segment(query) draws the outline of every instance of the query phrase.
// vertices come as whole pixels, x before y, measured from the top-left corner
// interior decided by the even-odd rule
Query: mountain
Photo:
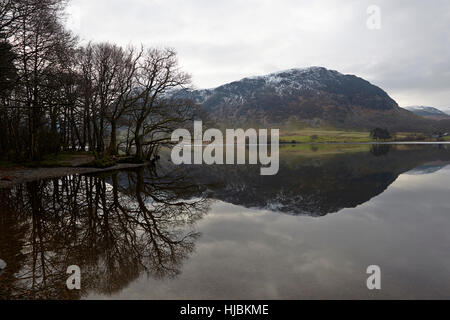
[[[435,120],[439,120],[450,119],[450,115],[436,108],[427,106],[412,106],[404,108],[422,117]]]
[[[411,131],[430,130],[431,122],[401,108],[385,91],[363,79],[353,75],[345,75],[338,72],[321,67],[312,67],[300,69],[292,69],[261,76],[246,78],[212,89],[182,91],[184,96],[193,100],[204,108],[212,119],[224,124],[229,124],[245,126],[281,126],[292,123],[315,126],[328,125],[340,128],[363,129],[371,129],[377,126],[398,130]]]

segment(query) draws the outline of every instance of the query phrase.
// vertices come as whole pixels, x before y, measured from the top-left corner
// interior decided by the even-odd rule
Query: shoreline
[[[437,142],[431,141],[398,141],[372,142],[366,142],[280,142],[279,145],[334,145],[338,144],[343,145],[403,145],[401,144],[410,145],[428,145],[426,144],[433,145],[443,145],[450,144],[450,141],[435,141]]]
[[[72,167],[37,168],[33,168],[19,167],[7,169],[3,168],[0,168],[0,179],[7,177],[12,179],[11,181],[7,180],[0,180],[0,189],[6,189],[15,185],[37,180],[57,178],[69,175],[80,175],[127,169],[137,168],[149,165],[150,161],[138,164],[129,164],[125,163],[106,168]]]
[[[15,185],[37,180],[57,178],[69,175],[80,175],[103,172],[137,168],[151,164],[151,162],[147,162],[136,164],[129,163],[117,164],[111,167],[105,168],[83,167],[76,166],[56,167],[44,167],[32,168],[20,166],[8,168],[4,168],[0,167],[0,189],[10,188]],[[309,145],[450,145],[449,141],[434,142],[422,141],[387,141],[385,142],[303,142],[298,142],[294,143],[280,142],[280,146]]]

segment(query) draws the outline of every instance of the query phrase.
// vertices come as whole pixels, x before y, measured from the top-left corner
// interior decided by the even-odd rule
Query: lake
[[[0,190],[0,256],[8,265],[0,275],[0,299],[351,299],[450,299],[450,145],[287,145],[280,148],[280,170],[276,176],[260,176],[259,166],[243,165],[208,166],[173,166],[164,156],[156,167],[35,181]],[[81,291],[66,289],[67,268],[72,265],[81,267]],[[369,290],[366,285],[367,269],[371,264],[381,268],[381,290]]]

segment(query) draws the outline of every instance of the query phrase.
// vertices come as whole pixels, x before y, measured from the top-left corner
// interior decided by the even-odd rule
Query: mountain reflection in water
[[[206,167],[190,166],[191,174],[201,184],[209,186],[210,197],[234,204],[252,208],[259,208],[273,210],[296,215],[299,214],[315,216],[321,216],[338,211],[344,208],[353,208],[380,194],[385,190],[396,180],[399,175],[426,163],[434,161],[442,161],[437,164],[430,164],[429,170],[437,170],[446,164],[450,163],[450,145],[408,146],[374,145],[344,146],[344,152],[339,152],[343,146],[303,146],[293,145],[281,149],[280,169],[278,174],[273,176],[263,176],[259,175],[257,166],[210,166]],[[337,153],[324,153],[316,148],[323,148],[328,152],[331,147]],[[358,152],[362,149],[368,152]]]
[[[210,209],[214,200],[243,207],[269,210],[294,215],[323,216],[348,208],[354,208],[383,193],[402,173],[409,172],[414,175],[432,173],[450,164],[450,151],[445,145],[427,146],[362,146],[343,150],[334,145],[331,153],[317,146],[288,146],[281,149],[280,170],[277,176],[260,176],[259,166],[195,166],[173,167],[168,160],[162,160],[158,167],[82,176],[73,176],[31,182],[8,189],[0,189],[0,258],[8,262],[8,267],[0,276],[0,299],[77,299],[90,295],[111,296],[119,293],[144,274],[153,279],[175,279],[183,270],[183,263],[189,260],[201,235],[196,225],[202,219],[214,214]],[[70,264],[82,266],[82,291],[66,290],[67,268]]]

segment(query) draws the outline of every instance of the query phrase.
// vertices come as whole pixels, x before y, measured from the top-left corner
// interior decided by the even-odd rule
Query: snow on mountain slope
[[[436,108],[427,106],[412,106],[404,108],[420,116],[430,118],[446,119],[450,119],[450,115]]]
[[[249,77],[211,89],[182,91],[183,96],[193,100],[204,108],[212,119],[220,122],[246,126],[251,125],[282,125],[288,122],[300,122],[315,126],[324,124],[344,128],[361,128],[368,129],[378,126],[407,130],[422,130],[428,125],[425,120],[402,108],[382,89],[361,78],[354,75],[347,75],[321,67],[291,69],[277,72],[266,75]]]

